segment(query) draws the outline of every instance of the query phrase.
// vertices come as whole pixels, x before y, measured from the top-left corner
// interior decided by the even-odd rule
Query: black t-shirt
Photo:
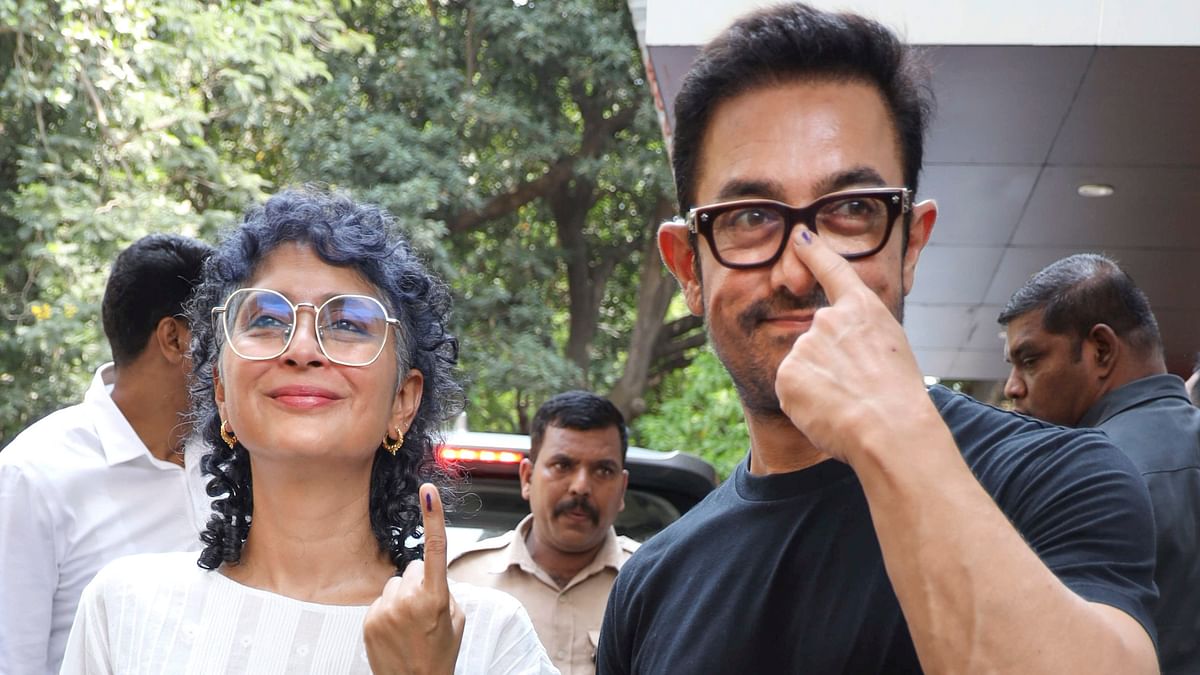
[[[726,482],[677,522],[645,543],[621,570],[607,605],[598,652],[598,673],[854,673],[921,673],[910,634],[887,575],[862,487],[848,465],[830,460],[799,472],[766,476],[749,475],[747,458]],[[929,391],[976,477],[1047,566],[1082,598],[1116,606],[1137,619],[1153,635],[1148,608],[1154,600],[1152,519],[1146,490],[1130,461],[1100,433],[1064,429],[987,406],[939,386]]]

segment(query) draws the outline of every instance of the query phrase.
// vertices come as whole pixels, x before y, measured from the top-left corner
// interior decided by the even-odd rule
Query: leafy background
[[[635,444],[699,453],[726,473],[749,447],[736,396],[720,364],[704,346],[703,325],[684,311],[657,255],[653,236],[657,223],[673,214],[673,193],[664,145],[625,4],[620,0],[261,0],[0,0],[0,447],[35,419],[80,399],[96,367],[109,358],[98,317],[107,268],[121,248],[150,231],[174,231],[214,241],[245,207],[288,185],[312,182],[343,189],[388,208],[454,291],[471,429],[524,432],[539,402],[564,388],[585,387],[612,397],[631,420]]]

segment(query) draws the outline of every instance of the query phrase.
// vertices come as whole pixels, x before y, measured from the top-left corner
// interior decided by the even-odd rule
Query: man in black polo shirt
[[[725,483],[678,521],[645,543],[622,568],[607,606],[598,653],[600,673],[995,673],[1153,673],[1156,669],[1152,620],[1154,543],[1147,491],[1131,462],[1100,433],[1069,430],[989,407],[938,386],[928,391],[900,323],[903,302],[937,215],[933,202],[915,200],[928,103],[910,51],[886,28],[860,17],[783,4],[737,21],[700,52],[677,97],[672,159],[683,221],[661,226],[659,247],[692,312],[705,317],[710,342],[738,388],[750,436],[750,453]]]
[[[1189,401],[1182,379],[1166,372],[1159,329],[1147,298],[1115,263],[1101,255],[1079,254],[1055,262],[1029,279],[1012,297],[998,319],[1006,328],[1011,373],[1004,389],[1019,411],[1062,425],[1103,429],[1133,461],[1148,485],[1155,518],[1157,545],[1156,581],[1160,596],[1154,610],[1162,672],[1168,675],[1200,672],[1200,413]]]

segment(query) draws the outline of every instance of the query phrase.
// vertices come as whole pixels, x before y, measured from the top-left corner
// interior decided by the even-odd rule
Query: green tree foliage
[[[697,454],[715,465],[720,479],[727,478],[749,450],[749,439],[740,402],[724,367],[711,349],[705,349],[685,368],[672,372],[654,393],[654,399],[646,413],[638,417],[633,427],[633,439],[638,445],[659,450],[676,450]]]
[[[372,54],[342,55],[329,60],[332,78],[314,94],[314,114],[296,124],[290,143],[297,178],[345,186],[388,206],[425,246],[456,289],[464,371],[469,375],[471,425],[479,429],[524,430],[537,403],[565,388],[588,387],[608,394],[621,381],[619,401],[628,412],[654,376],[652,364],[683,365],[687,359],[627,359],[629,351],[667,350],[671,340],[659,340],[672,288],[653,249],[653,231],[672,206],[664,146],[622,0],[566,0],[520,3],[487,1],[438,3],[410,2],[360,2],[342,13],[348,25],[373,35],[376,49]],[[657,283],[641,284],[643,265],[657,273]],[[637,302],[641,292],[652,294],[643,312]],[[650,326],[635,332],[635,319]]]
[[[122,246],[150,231],[178,231],[211,239],[245,207],[282,186],[311,181],[347,189],[390,210],[455,290],[472,428],[523,431],[535,406],[554,392],[581,385],[611,395],[631,417],[652,410],[640,428],[657,446],[717,452],[722,445],[710,430],[671,431],[671,414],[688,414],[703,399],[731,399],[732,391],[711,359],[677,375],[704,341],[698,319],[665,320],[675,288],[658,259],[653,232],[674,209],[665,151],[624,0],[258,0],[0,0],[0,398],[0,445],[35,418],[80,398],[94,367],[108,356],[98,326],[98,303],[109,263]],[[735,435],[724,444],[740,454],[745,443]]]
[[[110,261],[127,243],[153,230],[207,235],[273,186],[280,174],[282,145],[290,119],[310,106],[307,85],[329,75],[321,55],[334,49],[360,49],[369,43],[365,37],[348,29],[324,2],[287,0],[259,2],[187,2],[179,0],[66,1],[3,0],[0,11],[0,271],[0,443],[34,419],[62,405],[79,400],[94,367],[108,355],[98,327],[98,303]]]

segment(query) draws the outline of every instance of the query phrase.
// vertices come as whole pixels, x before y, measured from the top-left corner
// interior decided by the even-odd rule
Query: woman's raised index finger
[[[448,595],[448,587],[446,571],[447,565],[447,539],[443,506],[437,487],[429,482],[420,486],[419,495],[423,517],[424,543],[424,585],[426,589]]]

